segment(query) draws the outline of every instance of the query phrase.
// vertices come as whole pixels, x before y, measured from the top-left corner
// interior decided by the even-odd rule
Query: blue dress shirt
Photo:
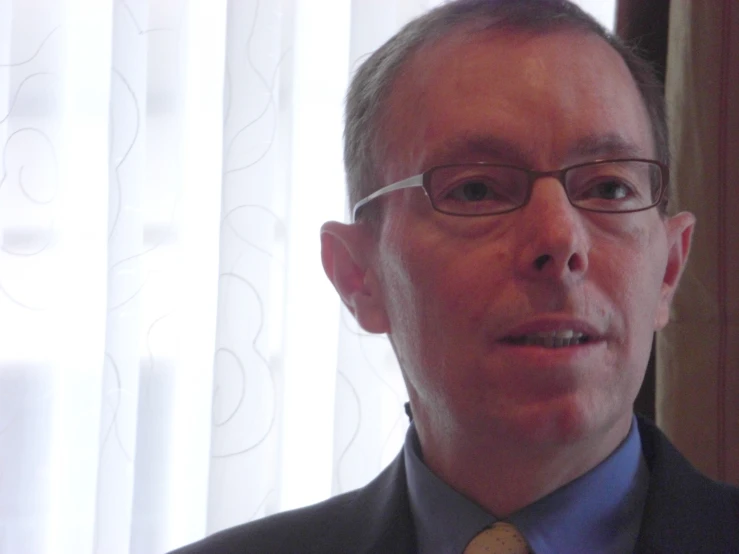
[[[649,471],[643,456],[637,423],[634,417],[628,436],[611,455],[590,471],[530,505],[523,508],[506,519],[521,531],[535,554],[575,554],[582,553],[625,554],[634,551],[648,489]],[[439,478],[424,464],[415,426],[411,423],[404,446],[404,456],[411,509],[415,525],[419,554],[462,554],[469,541],[484,528],[498,520],[471,500],[454,490]]]

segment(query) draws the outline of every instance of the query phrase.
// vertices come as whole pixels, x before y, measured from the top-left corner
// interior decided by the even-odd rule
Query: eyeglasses
[[[445,214],[468,217],[504,214],[525,206],[530,198],[534,182],[543,177],[553,177],[560,181],[571,204],[582,210],[605,213],[626,213],[646,210],[658,205],[663,197],[669,175],[668,167],[657,161],[644,159],[616,159],[593,161],[551,171],[537,171],[508,165],[485,163],[452,164],[433,167],[423,173],[383,187],[356,203],[353,210],[353,221],[357,220],[360,210],[371,201],[390,192],[413,187],[422,187],[435,210]]]

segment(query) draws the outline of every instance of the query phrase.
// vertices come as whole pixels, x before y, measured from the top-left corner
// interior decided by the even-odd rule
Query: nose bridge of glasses
[[[525,170],[528,178],[528,187],[527,202],[530,201],[531,197],[534,193],[534,189],[536,184],[543,179],[551,178],[557,181],[562,188],[565,195],[569,198],[569,194],[565,180],[568,167],[563,169],[559,169],[543,171],[535,170]]]

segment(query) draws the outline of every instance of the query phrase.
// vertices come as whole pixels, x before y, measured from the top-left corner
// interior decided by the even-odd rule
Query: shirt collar
[[[404,446],[404,454],[410,504],[415,527],[419,554],[429,554],[438,552],[449,553],[462,552],[471,538],[495,520],[479,506],[449,486],[433,473],[421,459],[421,450],[414,424],[411,422]]]
[[[610,456],[590,471],[547,496],[513,514],[508,520],[517,526],[537,554],[553,552],[621,552],[632,551],[637,537],[648,486],[648,469],[641,453],[641,444],[635,417],[626,438]],[[416,530],[419,554],[462,552],[471,538],[497,520],[481,507],[446,484],[424,464],[415,427],[411,423],[404,446],[404,455],[410,502]]]

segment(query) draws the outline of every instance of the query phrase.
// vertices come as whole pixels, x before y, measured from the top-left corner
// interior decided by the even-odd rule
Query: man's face
[[[419,188],[396,192],[380,198],[383,220],[368,268],[381,296],[389,335],[401,363],[417,420],[438,430],[494,433],[524,442],[560,444],[617,428],[627,429],[651,348],[652,332],[666,324],[669,304],[684,258],[671,255],[688,225],[686,218],[662,219],[656,209],[630,214],[599,214],[578,210],[568,202],[562,185],[552,177],[536,180],[529,204],[505,215],[465,218],[436,213]],[[548,170],[603,158],[655,156],[649,121],[635,84],[620,57],[601,38],[578,32],[558,32],[537,36],[507,33],[466,37],[460,32],[418,52],[405,68],[392,93],[388,115],[386,182],[393,182],[441,164],[485,161]],[[508,339],[558,331],[587,334],[588,343],[558,348],[519,344]]]

